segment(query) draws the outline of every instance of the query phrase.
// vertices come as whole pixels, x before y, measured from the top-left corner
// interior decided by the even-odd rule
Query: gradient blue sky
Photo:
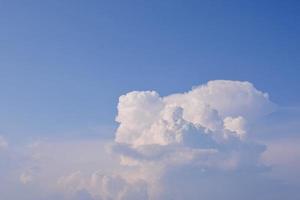
[[[33,135],[38,136],[84,134],[89,127],[110,131],[115,125],[116,106],[120,95],[133,90],[156,90],[162,95],[178,92],[186,91],[192,86],[216,79],[245,80],[252,82],[259,89],[269,93],[272,101],[284,106],[299,106],[300,98],[300,58],[299,53],[300,49],[300,2],[295,0],[279,1],[266,1],[262,0],[252,1],[176,1],[172,0],[156,1],[65,1],[61,0],[45,1],[22,1],[0,0],[0,83],[1,99],[0,132],[8,137],[22,136],[22,140]]]
[[[300,36],[300,1],[293,0],[129,0],[0,0],[0,197],[9,200],[104,200],[108,199],[119,200],[164,200],[169,199],[244,200],[298,200],[300,181]],[[146,90],[153,90],[158,92],[142,92]],[[267,95],[259,91],[268,92],[270,100]]]

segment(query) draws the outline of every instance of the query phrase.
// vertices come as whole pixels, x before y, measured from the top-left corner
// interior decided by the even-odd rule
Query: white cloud
[[[275,106],[269,99],[267,94],[257,90],[250,82],[229,81],[211,81],[206,84],[194,88],[188,92],[180,94],[175,94],[164,97],[159,96],[157,92],[151,91],[131,92],[120,97],[118,107],[118,115],[116,119],[120,124],[116,134],[116,144],[114,148],[115,152],[121,156],[121,164],[129,166],[136,166],[134,176],[146,181],[151,189],[148,191],[150,195],[150,199],[154,199],[160,192],[157,186],[161,181],[159,177],[162,177],[175,167],[184,166],[193,166],[204,171],[208,169],[223,170],[231,170],[251,168],[253,169],[259,167],[258,159],[260,155],[264,150],[264,146],[248,141],[247,140],[247,124],[252,123],[273,111]]]
[[[118,115],[116,119],[120,124],[116,136],[116,142],[121,143],[125,143],[136,146],[148,144],[154,144],[165,145],[183,142],[185,137],[192,131],[200,134],[204,131],[217,137],[228,138],[228,130],[233,133],[238,137],[242,137],[246,134],[245,125],[248,121],[251,122],[273,111],[275,106],[269,99],[267,94],[259,91],[249,82],[227,81],[211,81],[204,85],[199,86],[186,93],[172,95],[165,97],[161,97],[154,91],[131,92],[120,97],[118,107]]]
[[[227,116],[236,117],[241,116],[247,119],[255,119],[259,117],[268,113],[274,109],[274,104],[269,101],[268,93],[264,93],[256,89],[251,83],[247,82],[234,81],[222,80],[216,80],[214,81],[210,81],[206,84],[195,87],[190,91],[186,93],[170,95],[170,96],[166,98],[169,103],[173,103],[178,104],[185,108],[188,118],[193,119],[194,114],[202,114],[201,116],[205,117],[207,115],[205,113],[203,116],[203,105],[208,107],[218,112],[219,116],[223,118]],[[193,122],[201,122],[201,119],[199,119]]]
[[[244,138],[247,131],[246,130],[246,120],[242,117],[241,116],[234,118],[230,117],[226,117],[224,120],[224,129],[227,130],[231,131],[237,134],[241,139]]]

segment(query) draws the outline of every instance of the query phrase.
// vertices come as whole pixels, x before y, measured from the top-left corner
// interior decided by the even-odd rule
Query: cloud
[[[174,200],[187,199],[195,200],[200,198],[212,200],[221,199],[259,199],[270,200],[286,198],[297,199],[295,190],[274,177],[271,172],[273,167],[293,169],[293,163],[298,163],[297,159],[286,160],[289,154],[296,156],[298,140],[294,142],[292,146],[284,151],[280,150],[282,146],[288,146],[290,141],[278,144],[274,142],[259,140],[260,130],[252,128],[258,123],[262,123],[278,107],[270,101],[268,94],[257,90],[250,82],[228,81],[219,81],[211,81],[206,84],[198,86],[187,92],[165,96],[161,96],[155,91],[133,91],[119,97],[118,112],[116,119],[119,125],[114,140],[79,140],[61,141],[39,140],[23,147],[22,151],[22,163],[18,162],[18,167],[14,172],[17,177],[17,181],[22,182],[22,187],[31,188],[31,196],[26,199],[99,200],[133,200],[137,199],[154,200],[170,199]],[[281,171],[274,168],[277,175],[282,174],[289,179],[285,174],[286,170]],[[292,164],[281,164],[292,162]]]
[[[197,184],[204,174],[208,174],[214,172],[223,174],[232,173],[236,171],[246,171],[252,175],[266,168],[259,161],[260,156],[265,150],[265,146],[256,142],[248,140],[249,125],[272,112],[276,106],[269,99],[268,94],[259,91],[250,82],[228,81],[211,81],[204,85],[200,85],[185,93],[171,95],[162,97],[156,91],[133,91],[121,96],[118,105],[118,114],[115,119],[119,124],[114,142],[110,144],[111,153],[120,159],[119,168],[109,175],[96,172],[85,175],[79,171],[59,178],[59,185],[68,193],[73,195],[80,191],[85,191],[94,199],[147,199],[151,200],[162,199],[176,199],[169,191],[173,189],[168,186],[179,184],[183,181],[181,176],[174,176],[174,172],[178,174],[185,174],[187,170],[193,173],[197,178],[184,181],[191,190],[190,184]],[[170,176],[173,180],[172,185],[167,181]],[[191,192],[197,194],[197,188]]]
[[[93,199],[112,199],[116,200],[127,199],[138,200],[143,199],[147,199],[147,190],[146,186],[144,182],[140,181],[129,182],[120,176],[118,175],[109,175],[111,176],[104,175],[100,172],[94,172],[91,176],[85,177],[79,170],[67,176],[63,176],[58,180],[58,184],[71,196],[75,194],[79,191],[84,191],[88,192]]]
[[[120,146],[123,146],[123,150],[118,152],[122,155],[122,161],[126,160],[127,164],[134,163],[159,162],[163,165],[174,161],[173,157],[179,157],[175,162],[191,162],[194,164],[204,163],[202,157],[206,158],[206,166],[210,162],[214,163],[215,167],[228,168],[230,162],[230,167],[238,167],[232,163],[247,163],[243,159],[242,154],[259,156],[259,154],[262,149],[261,145],[249,143],[246,139],[248,129],[247,124],[251,123],[268,114],[274,110],[275,106],[269,99],[268,94],[258,91],[250,82],[228,81],[211,81],[204,85],[194,87],[191,91],[180,94],[175,94],[164,97],[160,97],[158,93],[154,91],[136,91],[123,95],[119,98],[117,122],[120,124],[117,130],[115,142]],[[248,163],[256,166],[255,160],[251,160],[255,163]],[[203,156],[206,151],[207,155]],[[127,144],[127,149],[124,148]]]
[[[120,123],[116,136],[116,142],[121,143],[126,143],[135,146],[151,144],[167,145],[173,143],[182,143],[187,135],[192,131],[203,133],[203,132],[217,136],[221,139],[231,136],[243,137],[246,134],[245,125],[252,122],[273,111],[275,106],[269,99],[267,93],[259,92],[250,82],[228,81],[211,81],[204,85],[199,86],[186,93],[169,95],[165,97],[160,97],[158,93],[154,91],[142,91],[140,92],[134,91],[120,97],[118,107],[118,115],[115,120]]]
[[[274,110],[276,106],[269,99],[268,94],[257,90],[250,82],[229,81],[219,80],[195,87],[186,93],[174,94],[162,98],[156,91],[136,91],[125,94],[119,98],[118,113],[116,120],[119,124],[116,135],[114,151],[120,155],[121,165],[135,167],[134,176],[146,181],[150,187],[149,194],[151,199],[156,199],[162,191],[156,186],[160,185],[161,179],[174,168],[189,166],[201,171],[214,170],[229,171],[236,170],[260,170],[264,167],[258,162],[260,154],[266,149],[264,145],[253,142],[247,140],[248,126]]]
[[[278,178],[276,179],[284,180],[285,183],[292,182],[297,183],[295,184],[300,184],[300,175],[299,171],[300,167],[300,145],[299,147],[300,141],[300,137],[296,138],[288,138],[274,139],[266,142],[268,147],[264,153],[263,153],[261,158],[263,162],[267,165],[272,167],[272,171],[269,172],[272,176]]]

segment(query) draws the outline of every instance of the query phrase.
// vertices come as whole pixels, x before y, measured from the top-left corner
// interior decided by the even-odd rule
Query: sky
[[[296,187],[300,187],[299,133],[300,127],[300,36],[300,2],[295,0],[279,1],[258,0],[250,1],[203,0],[199,1],[167,0],[160,1],[128,0],[124,1],[82,0],[69,1],[65,0],[0,0],[0,175],[5,178],[0,181],[1,191],[7,199],[19,199],[18,193],[26,199],[79,199],[83,200],[134,199],[198,199],[202,197],[209,200],[222,199],[298,199]],[[272,195],[266,194],[267,190],[278,191]],[[222,183],[230,183],[225,189],[221,187]],[[34,192],[38,188],[45,194]],[[112,192],[120,196],[111,196]]]

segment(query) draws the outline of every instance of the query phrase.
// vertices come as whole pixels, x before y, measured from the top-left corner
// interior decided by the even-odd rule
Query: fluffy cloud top
[[[223,140],[231,136],[241,138],[245,137],[247,130],[247,124],[269,113],[274,109],[274,104],[268,99],[268,94],[257,90],[251,83],[247,82],[217,80],[219,81],[211,81],[204,85],[199,86],[186,93],[172,95],[164,97],[160,97],[158,93],[154,91],[142,91],[140,92],[134,91],[120,97],[118,107],[118,115],[115,120],[120,123],[116,136],[116,142],[129,144],[135,147],[143,145],[157,144],[160,145],[179,144],[184,143],[185,139],[190,134],[211,134],[217,139]]]

